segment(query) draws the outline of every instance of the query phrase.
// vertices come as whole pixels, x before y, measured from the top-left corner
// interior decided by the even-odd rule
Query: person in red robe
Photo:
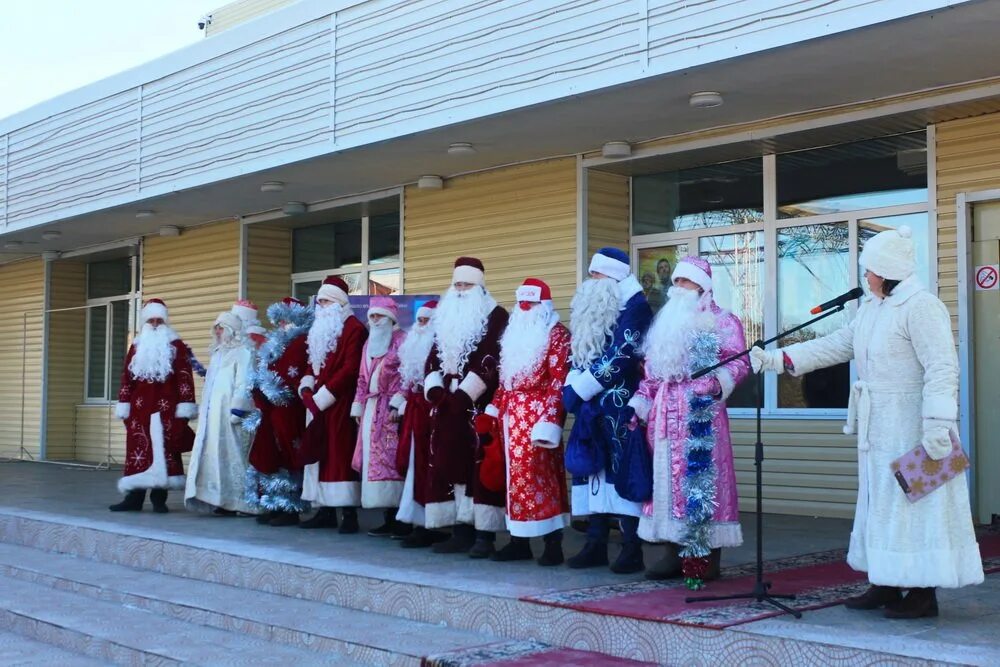
[[[319,510],[313,518],[299,525],[303,528],[323,528],[337,525],[335,508],[342,507],[341,534],[358,532],[357,508],[361,502],[360,474],[351,467],[357,436],[357,425],[350,413],[356,390],[364,344],[368,336],[368,329],[352,313],[348,298],[349,287],[341,277],[330,276],[325,279],[318,292],[313,323],[307,336],[307,349],[311,373],[301,379],[300,394],[306,407],[306,437],[318,460],[305,466],[302,498],[318,506]]]
[[[569,370],[570,334],[552,307],[550,287],[541,280],[528,277],[516,293],[517,302],[501,341],[500,386],[485,413],[500,419],[507,474],[506,524],[511,536],[510,542],[492,556],[495,561],[529,560],[533,557],[529,540],[533,537],[544,537],[545,549],[538,562],[542,566],[553,566],[563,563],[562,529],[569,525],[570,518],[563,453],[561,445],[565,413],[562,403],[562,390]]]
[[[298,395],[299,383],[308,372],[306,336],[312,321],[312,310],[296,299],[288,297],[271,305],[266,312],[274,328],[267,333],[256,354],[256,366],[252,379],[252,397],[258,414],[244,419],[244,426],[254,433],[250,450],[247,489],[248,498],[261,512],[257,518],[258,523],[274,526],[298,525],[300,513],[308,509],[308,503],[302,500],[302,466],[297,463],[293,455],[300,444],[305,424],[305,407]],[[261,334],[252,325],[246,329],[252,338]]]
[[[168,489],[182,489],[186,486],[181,454],[192,450],[194,435],[187,422],[197,415],[192,372],[187,346],[167,323],[168,311],[162,299],[150,299],[142,307],[143,328],[131,345],[124,363],[115,414],[124,421],[126,430],[126,455],[123,476],[118,483],[119,491],[126,494],[124,500],[108,508],[112,511],[141,511],[148,488],[154,511],[164,513],[168,511],[166,503]]]
[[[449,483],[454,485],[454,499],[430,503],[424,508],[427,528],[455,525],[451,539],[434,546],[436,553],[458,553],[468,551],[471,558],[487,558],[494,552],[495,531],[504,529],[505,492],[490,491],[480,483],[479,470],[483,454],[474,425],[475,417],[483,412],[492,399],[499,382],[499,341],[508,320],[507,311],[498,306],[484,286],[485,272],[482,262],[476,258],[460,257],[455,262],[451,286],[441,299],[435,312],[435,342],[429,357],[424,385],[425,396],[433,407],[431,418],[431,483]]]

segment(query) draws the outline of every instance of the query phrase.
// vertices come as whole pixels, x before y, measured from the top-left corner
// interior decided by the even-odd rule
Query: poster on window
[[[438,295],[392,295],[391,298],[396,302],[399,312],[399,326],[404,329],[408,329],[413,324],[415,317],[415,312],[426,302],[439,299]],[[354,314],[363,322],[367,322],[367,312],[371,295],[353,295],[348,298]]]

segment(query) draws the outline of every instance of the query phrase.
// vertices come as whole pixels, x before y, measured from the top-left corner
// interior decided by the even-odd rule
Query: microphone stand
[[[757,402],[756,409],[756,438],[754,456],[754,461],[756,472],[756,576],[752,592],[715,596],[687,597],[685,601],[690,603],[737,599],[751,599],[757,602],[765,602],[797,618],[801,618],[801,612],[791,608],[777,600],[782,599],[794,600],[796,595],[773,595],[769,593],[772,583],[764,580],[763,552],[762,465],[764,457],[764,446],[762,440],[762,417],[764,374],[760,373],[756,375],[755,385]],[[784,338],[819,321],[844,310],[846,304],[841,304],[806,322],[764,341],[758,340],[750,348],[729,357],[710,367],[699,370],[691,375],[691,379],[698,379],[736,360],[748,355],[755,346],[764,349],[769,344]]]

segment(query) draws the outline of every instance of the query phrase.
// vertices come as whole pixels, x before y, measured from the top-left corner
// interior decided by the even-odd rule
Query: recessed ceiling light
[[[723,98],[721,93],[712,91],[695,92],[690,96],[689,101],[690,106],[694,108],[713,108],[723,105]]]
[[[42,239],[48,241],[55,240],[60,238],[62,234],[59,230],[50,230],[42,233]]]
[[[140,210],[136,212],[135,217],[138,219],[150,218],[156,215],[155,211],[151,210]]]
[[[285,188],[285,184],[280,181],[270,181],[263,183],[260,187],[260,192],[282,192]]]
[[[602,155],[606,158],[623,158],[631,156],[631,147],[629,143],[625,141],[611,141],[604,144],[602,148]]]
[[[476,150],[472,143],[465,142],[451,143],[446,152],[450,155],[468,155],[475,154]]]
[[[419,189],[430,190],[439,190],[443,188],[443,180],[440,176],[434,175],[425,175],[418,178],[417,186]]]
[[[4,248],[8,250],[20,250],[23,246],[23,242],[15,240],[11,240],[4,243]]]

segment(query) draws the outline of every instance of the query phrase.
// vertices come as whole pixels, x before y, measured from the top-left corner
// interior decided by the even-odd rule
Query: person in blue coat
[[[642,377],[640,353],[643,337],[652,319],[652,312],[640,284],[631,271],[627,252],[607,246],[595,254],[589,267],[590,278],[580,285],[572,301],[570,318],[572,365],[563,394],[565,409],[576,416],[566,450],[566,467],[573,476],[572,513],[589,518],[586,544],[580,552],[566,562],[570,568],[582,568],[608,565],[608,528],[613,517],[619,517],[623,538],[623,548],[610,569],[617,573],[633,573],[644,569],[641,543],[637,533],[642,504],[621,498],[615,487],[622,464],[625,444],[634,410],[627,405]]]

